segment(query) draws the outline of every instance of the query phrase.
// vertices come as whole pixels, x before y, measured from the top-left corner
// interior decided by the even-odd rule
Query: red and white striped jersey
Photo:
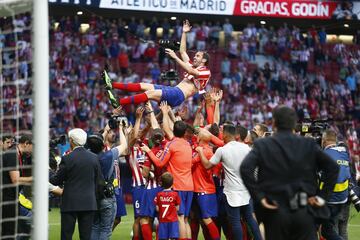
[[[196,88],[200,91],[204,90],[211,76],[211,74],[210,69],[206,66],[199,66],[195,68],[199,73],[199,74],[196,78],[188,73],[185,73],[184,76],[186,78],[193,81]],[[192,63],[190,62],[188,62],[189,65],[193,67]]]
[[[166,166],[165,166],[162,168],[157,167],[153,164],[148,156],[149,155],[146,155],[146,159],[144,165],[150,169],[150,174],[153,176],[149,177],[148,182],[147,189],[151,189],[155,188],[160,187],[160,180],[162,173],[164,173],[166,170]],[[161,146],[154,146],[151,150],[155,155],[156,157],[160,158],[163,153],[164,149],[165,146],[168,141],[164,140],[160,145]]]
[[[138,147],[134,147],[130,149],[131,153],[130,154],[127,158],[127,161],[131,169],[132,175],[132,186],[134,187],[146,185],[146,179],[143,177],[142,172],[142,168],[145,161],[145,152],[144,152]]]

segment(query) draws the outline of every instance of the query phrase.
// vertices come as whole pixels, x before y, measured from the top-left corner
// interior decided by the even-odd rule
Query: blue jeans
[[[252,232],[255,240],[260,240],[262,239],[258,225],[253,216],[253,209],[251,205],[250,204],[241,206],[239,207],[233,207],[229,205],[225,195],[224,193],[224,197],[226,201],[225,206],[228,217],[229,222],[232,227],[233,239],[236,240],[242,240],[243,235],[242,232],[241,221],[241,216],[245,219],[246,223],[250,226]]]
[[[116,213],[116,200],[114,196],[111,198],[106,198],[101,200],[100,203],[99,210],[95,213],[94,220],[92,227],[91,239],[94,240],[101,240],[110,239],[112,232],[112,228]]]

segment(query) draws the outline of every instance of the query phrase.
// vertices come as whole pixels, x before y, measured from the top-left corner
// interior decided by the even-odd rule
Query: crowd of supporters
[[[134,129],[129,128],[131,147],[128,163],[131,167],[131,159],[136,160],[132,166],[134,187],[143,186],[149,176],[145,176],[139,166],[139,157],[145,159],[145,151],[157,168],[161,165],[150,149],[143,146],[145,138],[138,138],[141,125],[144,129],[153,128],[153,136],[161,126],[169,140],[177,137],[185,140],[184,145],[191,143],[190,155],[200,151],[197,144],[204,145],[214,139],[210,134],[219,136],[219,125],[223,122],[228,122],[237,131],[227,130],[232,141],[240,140],[251,146],[255,138],[265,136],[265,132],[271,131],[272,110],[280,105],[286,105],[296,109],[299,119],[331,119],[330,126],[345,138],[354,161],[359,162],[357,130],[359,130],[360,106],[360,66],[359,35],[354,36],[354,45],[344,45],[341,41],[334,45],[326,43],[326,30],[322,29],[310,28],[304,36],[302,31],[296,27],[289,27],[285,24],[278,29],[261,27],[250,24],[239,33],[235,32],[230,22],[226,19],[224,23],[205,22],[195,25],[187,37],[187,44],[190,50],[208,50],[212,60],[210,65],[213,75],[206,94],[194,96],[173,112],[165,103],[152,109],[151,103],[137,109],[132,105],[124,109],[130,122],[134,123]],[[141,19],[138,23],[134,18],[127,22],[121,18],[115,20],[92,16],[89,21],[89,27],[84,33],[78,18],[64,17],[57,22],[50,18],[50,114],[52,134],[58,135],[67,133],[69,129],[82,128],[93,134],[101,129],[107,129],[107,114],[111,109],[101,81],[102,70],[106,67],[113,81],[126,83],[143,82],[164,84],[160,74],[171,63],[157,43],[158,38],[178,40],[182,32],[182,24],[178,21],[171,23],[166,19],[159,22],[154,18],[147,26]],[[13,133],[17,128],[29,130],[32,126],[31,73],[30,16],[25,14],[12,19],[1,19],[3,27],[0,37],[4,69],[2,76],[4,80],[3,93],[4,104],[2,110],[4,130]],[[218,239],[219,232],[209,216],[201,216],[212,239]],[[148,233],[149,221],[141,222],[143,215],[139,213],[134,224],[134,238],[140,235],[139,223]],[[178,178],[173,171],[174,187],[184,192],[193,192],[177,182]],[[184,231],[189,226],[180,226],[180,235],[185,236]],[[146,123],[141,121],[143,114],[149,115]],[[182,133],[177,133],[176,122],[181,122],[182,126],[178,126]],[[159,112],[163,115],[157,121],[154,112]],[[219,139],[215,139],[215,145],[222,146]],[[173,85],[177,82],[167,80],[167,85]],[[262,65],[257,64],[258,58],[266,63]],[[20,97],[20,106],[17,105],[16,96]],[[162,28],[162,34],[157,33],[158,28]],[[193,127],[201,127],[196,132]],[[201,129],[207,125],[208,130]],[[136,212],[136,200],[134,206]]]
[[[360,32],[354,35],[354,44],[346,45],[341,42],[330,44],[326,42],[326,29],[311,28],[306,31],[285,24],[277,29],[263,25],[258,27],[250,23],[239,33],[235,31],[232,25],[227,19],[223,22],[204,22],[195,24],[191,32],[187,35],[188,49],[207,50],[212,58],[211,70],[212,74],[211,85],[224,89],[224,100],[221,105],[221,112],[227,120],[237,122],[249,127],[258,122],[268,122],[271,118],[271,109],[282,103],[296,108],[301,119],[307,117],[314,119],[335,119],[334,125],[344,134],[348,128],[358,129],[359,109],[359,84],[360,78],[359,63],[359,50]],[[78,126],[93,131],[104,126],[104,117],[108,109],[107,99],[101,89],[100,73],[105,66],[110,70],[110,75],[115,82],[146,82],[159,83],[162,71],[167,69],[168,58],[156,42],[161,38],[178,40],[181,34],[181,21],[154,20],[146,23],[142,20],[107,19],[93,15],[88,22],[89,28],[83,32],[79,17],[64,17],[56,22],[50,17],[50,87],[51,101],[50,116],[54,134],[62,134],[72,127]],[[31,75],[30,15],[24,14],[14,18],[1,19],[2,27],[0,37],[4,70],[2,74],[4,81],[3,94],[4,104],[3,113],[5,120],[3,129],[12,133],[17,125],[12,116],[17,115],[16,96],[20,96],[20,129],[30,129],[32,124],[31,103],[31,85],[28,79]],[[198,97],[187,102],[188,113],[195,113]],[[134,108],[127,109],[130,120],[134,122]],[[18,46],[17,54],[9,48]],[[262,59],[261,64],[256,61],[257,56]],[[11,85],[17,78],[18,85]],[[158,28],[162,28],[162,33],[158,34]]]

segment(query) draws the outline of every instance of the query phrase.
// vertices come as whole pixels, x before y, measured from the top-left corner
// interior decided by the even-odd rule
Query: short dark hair
[[[277,129],[280,130],[291,130],[295,129],[296,124],[297,120],[297,115],[294,109],[288,107],[284,105],[280,105],[273,110],[273,115],[274,123]]]
[[[210,126],[209,131],[209,132],[215,136],[219,136],[220,131],[219,127],[217,123],[214,123]]]
[[[208,66],[209,64],[210,59],[210,55],[205,51],[201,51],[203,54],[203,59],[206,59],[205,65]]]
[[[32,135],[22,135],[19,140],[18,142],[21,144],[26,144],[24,143],[32,144]]]
[[[176,121],[174,124],[174,130],[173,128],[174,136],[177,137],[184,137],[185,133],[187,129],[188,128],[186,123],[182,121]]]
[[[166,189],[170,188],[173,184],[173,177],[170,172],[166,172],[161,175],[161,186],[165,189]]]
[[[225,124],[223,127],[223,132],[224,134],[228,134],[232,136],[235,136],[236,134],[236,127],[234,125],[230,124]]]
[[[4,142],[8,139],[12,139],[13,137],[9,135],[3,135],[2,138],[2,142]]]
[[[237,125],[236,128],[236,134],[240,136],[240,140],[243,141],[244,141],[247,136],[248,132],[248,129],[241,125]]]
[[[104,142],[103,138],[101,134],[95,134],[91,135],[87,138],[86,147],[92,152],[96,154],[98,154],[103,151],[104,146]]]

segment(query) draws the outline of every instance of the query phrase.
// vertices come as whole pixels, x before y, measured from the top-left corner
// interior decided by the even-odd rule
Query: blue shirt
[[[350,90],[351,91],[355,91],[356,89],[356,81],[354,75],[351,75],[347,77],[346,80],[348,87]]]
[[[105,180],[109,180],[112,176],[115,176],[114,165],[115,161],[118,157],[119,156],[119,152],[117,148],[112,148],[111,150],[103,152],[99,154],[99,160],[101,168],[101,170]]]
[[[343,183],[347,181],[351,178],[350,171],[349,160],[349,156],[348,152],[346,148],[341,146],[332,146],[334,147],[329,147],[324,150],[324,152],[334,160],[339,166],[339,172],[337,180],[337,184],[339,184]],[[347,201],[348,197],[348,188],[343,191],[339,192],[333,192],[328,202],[332,204],[339,204],[344,203]]]

